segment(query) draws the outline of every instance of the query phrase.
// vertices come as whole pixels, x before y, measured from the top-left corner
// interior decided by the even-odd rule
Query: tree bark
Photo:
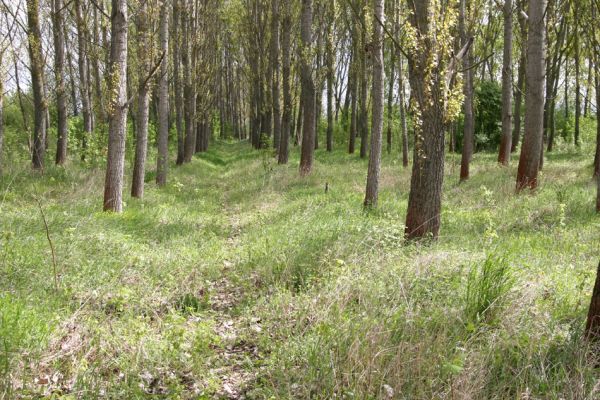
[[[168,151],[169,125],[169,95],[168,72],[169,30],[168,26],[169,22],[169,14],[168,1],[164,1],[161,7],[160,23],[159,32],[160,47],[163,59],[160,69],[158,81],[158,144],[157,165],[156,182],[159,187],[165,186],[167,179],[168,163],[169,155]]]
[[[78,58],[79,80],[79,88],[81,100],[83,123],[82,152],[81,157],[83,161],[85,158],[85,151],[87,148],[87,142],[93,130],[93,117],[92,110],[91,93],[89,85],[88,57],[85,22],[84,21],[81,0],[75,0],[75,5],[78,45]]]
[[[4,136],[4,130],[3,105],[4,89],[3,82],[4,77],[0,75],[0,178],[2,175],[3,148]]]
[[[280,91],[279,87],[280,83],[279,44],[279,0],[271,0],[272,9],[271,40],[271,57],[272,79],[272,103],[273,125],[273,135],[274,139],[273,144],[275,149],[279,150],[279,145],[281,133],[281,121],[280,98]]]
[[[312,63],[310,59],[311,55],[312,39],[312,0],[302,0],[301,33],[301,40],[300,69],[302,85],[303,118],[302,131],[302,144],[300,166],[300,174],[303,176],[310,174],[312,169],[314,154],[315,132],[315,87],[311,69]]]
[[[474,130],[473,103],[473,86],[471,62],[470,50],[469,55],[463,59],[464,79],[463,85],[464,101],[463,109],[464,113],[464,122],[463,143],[461,163],[460,178],[461,182],[469,179],[470,175],[469,167],[473,152]],[[465,45],[468,41],[466,14],[466,0],[460,0],[460,7],[459,28],[461,39],[461,45]]]
[[[148,138],[149,104],[149,89],[146,80],[151,68],[149,55],[152,44],[149,29],[149,13],[147,2],[142,2],[138,10],[136,18],[137,36],[138,41],[137,46],[138,71],[139,81],[137,92],[136,140],[132,181],[131,196],[135,198],[143,198],[144,190],[145,170],[145,166],[147,154]]]
[[[359,108],[359,115],[357,121],[357,127],[359,131],[361,139],[360,152],[360,158],[365,158],[367,154],[368,126],[368,114],[367,107],[368,95],[367,80],[368,82],[367,71],[366,49],[367,45],[366,34],[366,29],[361,29],[361,36],[360,45],[358,48],[359,60],[359,72],[358,76],[360,81],[360,86],[359,91],[360,95]],[[361,12],[362,26],[366,26],[366,13],[363,8]]]
[[[184,153],[184,163],[190,163],[195,152],[196,130],[195,132],[196,102],[196,87],[193,76],[195,62],[194,47],[191,17],[193,5],[190,1],[183,11],[182,26],[183,33],[182,50],[182,63],[184,75],[184,94],[185,130]]]
[[[511,153],[515,152],[518,145],[519,145],[521,134],[521,124],[522,120],[521,115],[521,111],[523,95],[525,88],[526,59],[527,53],[526,47],[527,39],[527,24],[522,14],[520,12],[518,18],[520,29],[522,46],[520,56],[518,71],[517,83],[515,91],[514,120],[514,124],[511,148]],[[524,0],[519,1],[519,9],[522,10],[524,2]]]
[[[498,160],[500,164],[505,166],[509,164],[512,138],[512,35],[513,25],[512,10],[513,4],[512,0],[505,0],[503,9],[504,21],[504,39],[503,58],[502,81],[502,135]]]
[[[64,79],[65,73],[64,69],[65,61],[65,47],[63,27],[64,23],[62,14],[63,4],[63,0],[53,0],[53,29],[54,51],[54,65],[56,92],[57,128],[57,145],[55,161],[56,165],[61,165],[65,163],[67,155],[67,143],[68,139],[67,122],[67,93]]]
[[[333,132],[334,112],[333,108],[334,86],[334,68],[335,50],[333,44],[333,27],[335,16],[335,1],[330,1],[327,10],[328,14],[331,18],[327,25],[326,50],[326,56],[327,84],[327,119],[326,142],[326,150],[330,153],[333,149]]]
[[[104,211],[122,212],[122,196],[125,155],[126,123],[128,106],[126,85],[127,77],[127,47],[128,25],[127,0],[112,0],[111,21],[111,39],[110,62],[109,68],[110,74],[109,80],[111,97],[109,105],[109,121],[107,167],[105,180],[104,199]]]
[[[597,270],[595,282],[591,299],[590,305],[588,311],[587,319],[585,329],[585,337],[592,340],[597,341],[600,337],[600,265],[599,263]]]
[[[30,59],[31,83],[33,97],[34,113],[34,122],[33,141],[32,164],[34,169],[39,170],[43,169],[44,165],[46,126],[45,120],[47,104],[44,95],[44,78],[43,74],[44,64],[44,59],[42,53],[42,39],[39,18],[39,0],[27,0],[28,47]]]
[[[404,87],[403,66],[403,62],[400,58],[399,69],[399,95],[400,113],[402,141],[402,163],[404,168],[408,167],[409,162],[408,157],[408,131],[406,117],[406,111],[404,95]]]
[[[379,179],[382,148],[382,140],[384,105],[384,81],[383,50],[382,46],[383,40],[383,30],[381,25],[375,22],[373,30],[372,50],[373,70],[372,95],[372,117],[370,154],[369,159],[366,189],[364,204],[365,207],[376,207],[378,200]],[[384,21],[384,0],[373,0],[374,18],[375,21]]]
[[[283,99],[283,111],[281,127],[281,131],[280,146],[278,154],[278,164],[287,164],[289,149],[288,151],[292,114],[292,103],[290,83],[290,68],[291,20],[289,0],[283,0],[283,15],[281,27],[282,33],[282,77]]]
[[[182,165],[184,160],[184,148],[183,113],[183,101],[181,73],[181,57],[179,44],[181,39],[179,31],[181,19],[181,0],[174,0],[173,5],[173,77],[174,94],[175,112],[175,117],[177,136],[177,152],[176,165]]]
[[[538,175],[543,132],[544,87],[545,41],[545,30],[544,11],[546,7],[546,0],[530,0],[529,7],[529,27],[527,47],[526,89],[525,132],[520,157],[517,178],[517,192],[527,187],[533,190],[538,186]]]

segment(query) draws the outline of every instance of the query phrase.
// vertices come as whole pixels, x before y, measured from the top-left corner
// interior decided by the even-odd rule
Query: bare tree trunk
[[[1,74],[0,77],[0,178],[2,175],[2,167],[4,134],[3,104],[4,90],[4,78]]]
[[[312,61],[309,59],[312,45],[312,6],[313,8],[312,0],[302,0],[301,31],[301,40],[300,69],[302,85],[303,119],[302,144],[300,166],[300,174],[303,176],[310,174],[313,165],[315,136],[315,87],[311,69],[312,69]]]
[[[272,0],[271,4],[272,6],[271,45],[272,87],[272,98],[274,149],[279,150],[279,145],[281,133],[281,121],[280,98],[280,91],[279,87],[280,83],[279,44],[279,0]]]
[[[399,93],[400,115],[401,123],[402,145],[402,163],[404,168],[408,167],[409,162],[408,157],[408,131],[406,117],[406,111],[404,93],[403,61],[400,58],[399,69]]]
[[[182,63],[184,75],[184,90],[185,130],[184,153],[184,163],[190,163],[195,152],[196,133],[195,129],[196,97],[196,87],[193,76],[194,66],[194,45],[193,40],[194,36],[192,26],[191,16],[193,15],[193,2],[186,2],[186,7],[183,11],[182,26],[183,33],[182,50]]]
[[[588,312],[585,330],[585,337],[592,340],[597,341],[600,337],[600,265],[599,263],[597,270],[595,282]],[[600,186],[600,180],[598,180],[599,184]]]
[[[460,176],[460,181],[464,181],[469,179],[470,175],[469,167],[473,152],[474,130],[473,103],[473,84],[471,64],[471,55],[469,51],[469,56],[465,57],[463,61],[464,77],[463,91],[464,95],[464,124],[463,143]],[[460,7],[459,28],[461,39],[461,45],[467,43],[468,38],[466,24],[466,0],[460,0]]]
[[[504,21],[504,38],[503,59],[502,82],[502,135],[498,160],[500,164],[505,166],[509,164],[512,138],[512,36],[513,24],[512,11],[513,4],[512,0],[505,0],[503,9]]]
[[[350,66],[348,86],[348,94],[350,97],[350,118],[349,141],[348,150],[349,154],[353,154],[355,151],[355,144],[357,133],[357,69],[356,50],[353,50],[353,54],[351,59]],[[353,34],[353,46],[358,49],[359,45],[354,42],[356,42],[356,34]]]
[[[57,145],[55,161],[56,165],[62,165],[66,161],[68,133],[67,128],[67,95],[66,86],[64,80],[65,48],[63,26],[64,22],[62,14],[63,4],[62,0],[54,0],[53,5],[53,28],[54,50],[54,68],[56,84],[56,99],[57,121]]]
[[[521,121],[522,123],[521,112],[523,94],[525,90],[525,83],[527,48],[527,22],[520,12],[518,20],[520,28],[522,48],[521,49],[518,71],[517,83],[515,91],[514,120],[514,126],[511,147],[511,153],[516,151],[517,146],[519,145],[521,134]],[[519,0],[519,6],[520,10],[524,11],[524,0]]]
[[[287,164],[289,149],[288,151],[292,114],[292,103],[290,83],[290,61],[291,29],[290,0],[282,0],[283,17],[281,26],[282,34],[282,77],[283,99],[283,111],[281,129],[280,147],[278,154],[278,164]]]
[[[137,53],[139,82],[137,94],[136,141],[131,192],[131,196],[135,198],[143,198],[144,191],[145,169],[148,141],[149,103],[149,91],[146,78],[150,72],[151,67],[149,54],[152,43],[149,30],[149,13],[147,2],[142,2],[137,12],[136,21],[138,44]]]
[[[159,32],[160,47],[162,54],[162,61],[158,83],[158,144],[157,165],[156,182],[159,187],[166,185],[169,154],[168,150],[169,127],[169,97],[168,70],[169,32],[168,23],[169,25],[169,12],[168,1],[164,1],[161,7],[160,23]]]
[[[31,80],[34,108],[34,121],[32,162],[33,168],[38,170],[43,169],[44,164],[45,146],[44,142],[46,135],[46,123],[45,123],[47,103],[44,97],[44,78],[43,74],[44,60],[42,53],[42,39],[39,18],[39,0],[27,0],[28,47],[30,59]]]
[[[109,70],[110,74],[109,80],[111,97],[109,105],[109,121],[107,167],[105,180],[104,199],[104,211],[122,212],[122,200],[123,178],[125,159],[125,151],[127,108],[128,110],[126,85],[127,77],[127,47],[128,25],[127,0],[112,0],[111,19],[111,45]]]
[[[574,13],[574,46],[575,56],[574,54],[575,62],[575,116],[574,139],[575,146],[580,146],[580,129],[581,107],[581,96],[580,67],[580,53],[579,30],[579,15],[580,7],[576,5],[573,9]]]
[[[81,0],[75,0],[76,19],[78,43],[78,57],[79,79],[79,87],[82,106],[83,126],[82,151],[81,158],[85,160],[85,151],[87,147],[87,141],[93,130],[91,95],[89,85],[87,43],[85,34],[86,30],[85,24],[83,18],[83,13],[81,4]]]
[[[529,7],[529,27],[527,49],[526,86],[525,134],[520,156],[517,179],[517,192],[527,187],[533,190],[537,187],[537,183],[542,142],[543,128],[544,89],[545,29],[544,11],[546,7],[546,0],[530,0]]]
[[[326,150],[330,153],[333,149],[333,132],[334,112],[333,107],[334,87],[334,68],[335,50],[333,44],[333,26],[335,15],[335,1],[330,1],[327,10],[327,14],[329,15],[330,19],[327,25],[326,47],[325,51],[327,76],[327,119],[326,142]]]
[[[380,24],[374,22],[372,46],[373,71],[372,94],[372,126],[370,151],[365,198],[364,203],[364,207],[377,207],[380,169],[382,147],[382,140],[384,105],[384,81],[383,50],[382,46],[383,38],[383,30]],[[375,21],[384,21],[384,0],[373,0],[374,18]]]
[[[176,165],[180,165],[183,164],[184,158],[184,148],[183,113],[183,100],[181,74],[180,68],[181,64],[181,57],[179,44],[181,39],[180,37],[179,28],[181,20],[181,0],[174,0],[173,4],[173,82],[174,88],[175,118],[177,134],[177,152]]]
[[[360,82],[360,107],[358,121],[358,129],[360,133],[361,140],[360,153],[360,158],[365,158],[367,154],[368,126],[368,115],[367,106],[368,96],[367,79],[368,81],[367,73],[366,46],[367,48],[366,29],[361,29],[361,39],[358,53],[360,58],[359,76]],[[366,26],[366,13],[363,8],[361,12],[362,26]]]

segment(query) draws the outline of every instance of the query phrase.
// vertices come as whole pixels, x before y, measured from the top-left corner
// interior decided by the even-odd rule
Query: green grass
[[[305,179],[298,177],[298,151],[294,149],[288,166],[278,166],[269,153],[252,151],[247,144],[218,142],[188,165],[170,168],[168,186],[159,190],[149,179],[143,202],[127,198],[122,215],[101,213],[103,170],[73,161],[64,168],[49,166],[42,176],[30,171],[26,160],[15,161],[0,180],[0,398],[99,398],[228,398],[245,391],[247,399],[360,398],[431,399],[599,398],[595,357],[581,338],[600,242],[600,218],[594,212],[595,187],[591,181],[591,149],[575,151],[566,146],[547,157],[540,190],[535,194],[514,195],[515,155],[510,168],[497,167],[494,154],[475,154],[471,181],[458,185],[459,157],[447,156],[441,235],[437,243],[405,243],[402,237],[410,177],[396,155],[384,155],[379,209],[365,213],[362,208],[367,162],[338,149],[331,154],[318,150],[314,173]],[[51,254],[36,199],[41,200],[56,251],[60,290],[54,290]]]

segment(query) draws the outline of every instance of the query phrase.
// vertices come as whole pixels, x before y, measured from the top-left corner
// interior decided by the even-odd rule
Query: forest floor
[[[514,195],[516,155],[510,168],[497,167],[493,153],[474,156],[471,181],[458,185],[459,157],[447,156],[441,235],[437,242],[404,243],[403,228],[410,177],[395,155],[384,155],[379,209],[362,211],[367,162],[340,149],[333,152],[317,151],[314,173],[305,179],[298,176],[298,149],[293,149],[289,166],[278,166],[269,151],[254,152],[247,144],[219,142],[188,165],[170,168],[168,187],[157,189],[149,173],[143,202],[126,197],[125,211],[119,215],[101,212],[103,165],[72,163],[65,168],[49,167],[41,176],[30,171],[25,161],[7,170],[0,180],[0,399],[51,397],[65,399],[84,398],[305,399],[309,398],[450,399],[599,399],[600,379],[593,353],[580,338],[599,256],[600,218],[594,212],[595,188],[591,181],[591,149],[575,150],[567,146],[548,156],[537,194]],[[44,226],[42,210],[56,255],[57,289],[55,285],[51,250]]]

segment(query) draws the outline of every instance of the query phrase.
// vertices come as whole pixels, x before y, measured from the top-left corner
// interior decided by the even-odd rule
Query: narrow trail
[[[223,172],[217,184],[218,189],[222,196],[220,207],[223,214],[226,218],[228,235],[225,241],[227,257],[220,268],[221,272],[219,279],[211,283],[211,306],[215,314],[215,333],[220,337],[222,345],[215,349],[218,365],[211,370],[212,375],[220,377],[220,389],[216,392],[220,399],[246,399],[245,394],[251,387],[257,375],[256,369],[254,365],[260,358],[258,349],[251,338],[261,331],[260,320],[239,309],[240,303],[245,297],[244,288],[235,283],[236,267],[237,259],[236,254],[242,244],[241,236],[243,235],[240,218],[240,207],[230,204],[228,197],[229,177],[232,171],[232,166],[227,160],[221,159]]]

